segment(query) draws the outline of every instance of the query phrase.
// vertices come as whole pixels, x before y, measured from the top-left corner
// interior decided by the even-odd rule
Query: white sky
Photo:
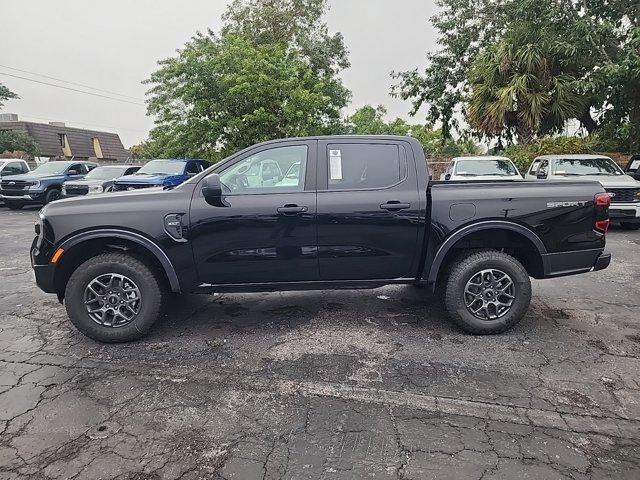
[[[153,123],[144,106],[82,94],[7,76],[2,73],[26,77],[49,83],[61,84],[53,80],[10,69],[20,69],[126,95],[129,102],[144,103],[146,87],[140,83],[157,68],[156,61],[173,55],[197,30],[219,29],[227,2],[222,0],[111,0],[104,2],[81,0],[2,0],[2,28],[0,32],[0,82],[21,96],[20,100],[8,101],[2,111],[18,114],[21,119],[44,122],[65,121],[67,125],[118,132],[127,148],[144,139]],[[435,33],[428,20],[435,11],[434,0],[330,0],[331,9],[326,19],[331,31],[341,31],[350,52],[351,68],[341,73],[345,84],[354,93],[349,112],[365,104],[385,104],[391,117],[408,117],[410,103],[390,98],[391,72],[424,67],[426,52],[435,48]],[[68,87],[89,90],[85,87],[62,84]],[[98,94],[114,96],[108,93],[93,91]]]

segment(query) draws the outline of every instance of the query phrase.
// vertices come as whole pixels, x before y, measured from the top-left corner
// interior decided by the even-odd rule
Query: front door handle
[[[380,205],[380,208],[385,210],[392,211],[397,211],[407,209],[408,209],[412,206],[408,203],[402,203],[398,201],[390,201],[388,202]]]
[[[285,215],[298,215],[296,214],[307,212],[308,207],[304,206],[299,206],[295,204],[287,204],[283,206],[278,208],[277,209],[277,213]]]

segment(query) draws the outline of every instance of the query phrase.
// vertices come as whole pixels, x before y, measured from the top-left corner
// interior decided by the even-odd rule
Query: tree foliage
[[[148,112],[156,117],[156,125],[142,148],[144,155],[171,157],[201,157],[215,160],[254,143],[281,137],[326,134],[342,130],[340,110],[347,105],[350,94],[336,74],[340,67],[348,65],[341,35],[330,36],[316,14],[323,12],[325,0],[238,0],[231,5],[225,16],[226,23],[219,36],[213,32],[197,33],[174,57],[160,61],[160,67],[148,81],[152,86],[149,92]]]
[[[450,138],[444,140],[441,129],[434,129],[431,125],[415,124],[410,124],[399,117],[389,122],[385,120],[388,110],[383,106],[364,105],[346,119],[346,133],[361,135],[407,135],[416,138],[422,145],[426,155],[432,157],[441,157],[480,153],[482,149],[471,139],[467,137],[456,140]]]
[[[0,108],[2,108],[3,107],[6,100],[18,98],[17,94],[16,94],[10,90],[5,86],[1,84],[0,85]]]
[[[423,72],[416,70],[396,74],[398,82],[394,89],[395,94],[413,102],[414,112],[425,105],[430,122],[442,121],[445,136],[458,126],[458,119],[465,115],[474,90],[482,79],[474,75],[479,59],[487,60],[488,52],[496,52],[507,43],[516,41],[513,47],[531,51],[534,46],[553,68],[546,80],[563,79],[562,89],[578,96],[582,108],[572,114],[590,134],[606,128],[619,134],[625,131],[625,124],[629,124],[627,143],[631,149],[640,148],[640,31],[640,5],[628,0],[464,0],[439,0],[440,11],[432,20],[439,33],[439,49],[427,56],[427,66]],[[534,82],[527,86],[529,94],[553,95],[555,86],[541,88]],[[548,133],[546,114],[539,117],[540,134]]]
[[[536,137],[561,131],[569,119],[578,118],[584,110],[585,99],[579,92],[577,79],[572,75],[563,72],[562,66],[556,59],[552,47],[543,36],[519,29],[479,54],[469,73],[469,84],[470,92],[466,117],[471,127],[485,136],[511,140],[515,137],[519,143],[529,144]]]
[[[38,153],[38,147],[34,139],[25,132],[19,131],[6,130],[4,131],[0,131],[0,153],[11,152],[23,152],[30,156],[36,156]]]

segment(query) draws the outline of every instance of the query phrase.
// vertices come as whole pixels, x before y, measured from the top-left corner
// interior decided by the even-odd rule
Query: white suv
[[[572,155],[547,155],[538,157],[534,160],[527,173],[525,178],[535,180],[595,180],[600,182],[607,192],[612,195],[612,202],[609,211],[611,220],[619,221],[623,229],[636,230],[640,228],[640,183],[630,176],[625,174],[619,166],[609,157],[598,155],[576,154]]]

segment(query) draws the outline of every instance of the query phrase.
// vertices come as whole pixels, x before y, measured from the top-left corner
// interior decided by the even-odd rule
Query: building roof
[[[22,121],[1,121],[0,130],[11,130],[27,132],[38,145],[41,156],[59,157],[64,156],[63,148],[61,144],[60,135],[65,134],[73,157],[79,159],[96,158],[115,161],[125,161],[130,155],[123,145],[118,134],[114,133],[83,129],[58,125],[46,124]],[[94,138],[98,139],[102,154],[101,158],[94,149]]]

